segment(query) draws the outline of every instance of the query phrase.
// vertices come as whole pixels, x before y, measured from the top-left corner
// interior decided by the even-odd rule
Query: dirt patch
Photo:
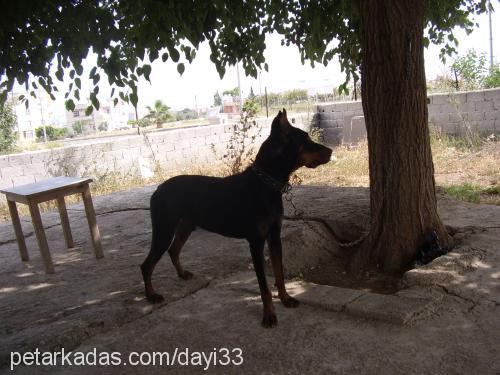
[[[383,294],[395,294],[398,290],[398,284],[401,279],[399,276],[393,276],[385,274],[375,270],[371,270],[360,274],[354,274],[348,271],[344,260],[338,257],[336,260],[310,269],[302,274],[302,280],[318,284],[353,289],[369,292]]]

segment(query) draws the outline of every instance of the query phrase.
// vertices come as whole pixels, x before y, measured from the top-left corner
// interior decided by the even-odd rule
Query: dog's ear
[[[283,108],[283,112],[280,111],[281,115],[280,120],[280,124],[285,128],[290,125],[287,118],[287,113],[285,108]]]
[[[282,134],[282,133],[287,131],[290,126],[290,125],[287,118],[286,110],[284,108],[283,111],[279,111],[277,115],[274,119],[272,123],[271,131],[271,135],[278,134]]]

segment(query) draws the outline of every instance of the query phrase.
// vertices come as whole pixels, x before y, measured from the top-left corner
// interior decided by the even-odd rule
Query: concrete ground
[[[438,374],[498,374],[500,370],[500,313],[500,254],[497,247],[500,234],[500,207],[468,204],[445,198],[440,198],[440,212],[444,221],[457,229],[458,248],[424,267],[408,271],[400,282],[400,289],[395,295],[382,295],[358,290],[316,285],[295,279],[288,283],[288,288],[302,303],[298,309],[286,309],[275,300],[279,326],[270,330],[260,327],[261,303],[246,243],[198,230],[189,239],[181,256],[184,266],[196,275],[189,282],[178,279],[167,256],[159,263],[154,276],[155,287],[167,298],[162,305],[152,306],[144,300],[142,281],[138,267],[149,249],[150,233],[148,202],[153,186],[94,198],[106,258],[99,260],[94,258],[82,205],[68,207],[77,248],[66,251],[57,213],[45,213],[43,219],[56,268],[55,275],[45,275],[28,217],[22,220],[31,262],[21,263],[10,222],[0,226],[0,373],[10,373],[12,352],[62,350],[89,353],[120,352],[122,361],[119,366],[17,366],[14,373],[27,374],[106,373],[201,373],[206,365],[135,366],[127,362],[130,352],[185,352],[187,347],[196,364],[192,351],[217,352],[219,365],[210,364],[209,373],[292,374],[314,373],[407,374],[427,373]],[[368,190],[363,188],[302,187],[294,189],[296,205],[305,211],[305,217],[327,219],[333,226],[366,228],[368,223]],[[291,275],[336,258],[338,251],[334,239],[322,225],[314,221],[285,220],[283,238],[286,268]],[[240,366],[222,366],[226,359],[224,349],[240,348],[243,362]],[[239,363],[238,350],[229,353],[230,358]]]

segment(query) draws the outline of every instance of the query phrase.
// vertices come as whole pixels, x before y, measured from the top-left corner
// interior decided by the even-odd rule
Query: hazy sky
[[[205,107],[213,104],[213,96],[217,89],[220,93],[237,85],[236,67],[229,67],[223,80],[220,79],[214,65],[209,59],[210,50],[205,43],[199,50],[193,64],[187,64],[184,74],[180,77],[176,69],[176,64],[169,61],[165,63],[156,61],[153,65],[150,83],[143,80],[139,83],[139,105],[140,113],[144,113],[144,106],[152,104],[156,99],[160,99],[174,109],[181,109],[185,107],[195,108],[195,96],[198,107]],[[344,78],[340,70],[339,65],[334,58],[327,67],[317,64],[313,70],[308,62],[302,66],[297,48],[293,46],[287,47],[281,46],[279,35],[271,35],[266,38],[267,47],[265,53],[266,60],[269,66],[269,72],[262,72],[259,86],[259,80],[245,77],[243,69],[240,69],[241,84],[243,95],[248,95],[251,86],[256,94],[267,86],[268,92],[277,92],[293,88],[321,89],[342,83]],[[489,40],[488,17],[486,14],[476,18],[480,26],[471,34],[467,36],[462,30],[457,30],[456,35],[460,42],[459,53],[464,53],[470,48],[489,54]],[[439,47],[431,46],[425,53],[427,78],[431,79],[445,72],[446,68],[439,59]],[[500,11],[493,14],[494,55],[499,56],[500,52],[500,39],[498,30],[500,26]],[[56,103],[58,116],[64,118],[63,99],[63,94],[60,94]],[[109,92],[106,88],[102,86],[100,100],[105,99]],[[84,64],[86,75],[91,68],[93,59]],[[107,82],[106,78],[101,80],[102,84]]]

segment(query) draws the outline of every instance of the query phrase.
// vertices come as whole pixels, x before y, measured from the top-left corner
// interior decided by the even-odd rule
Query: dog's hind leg
[[[155,292],[151,280],[154,268],[172,242],[178,221],[176,218],[169,217],[163,212],[158,212],[158,209],[153,207],[153,204],[151,208],[152,230],[152,239],[150,252],[141,266],[142,274],[145,286],[145,294],[148,300],[152,303],[158,303],[163,301],[164,299],[161,295]]]
[[[171,246],[168,250],[170,257],[179,277],[186,280],[190,279],[194,276],[190,271],[184,270],[180,262],[179,256],[183,246],[189,237],[192,232],[194,228],[192,224],[189,220],[185,219],[181,219],[178,225],[176,230],[174,239]]]

